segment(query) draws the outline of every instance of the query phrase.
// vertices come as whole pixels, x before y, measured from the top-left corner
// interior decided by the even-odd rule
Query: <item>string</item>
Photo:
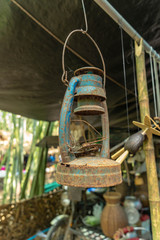
[[[132,56],[133,71],[134,85],[135,98],[136,106],[136,113],[137,121],[139,121],[139,109],[138,102],[138,98],[137,91],[138,93],[137,88],[137,84],[136,77],[135,64],[134,49],[133,45],[134,47],[133,41],[131,38],[131,45],[132,53],[131,58]]]
[[[125,91],[126,107],[127,121],[128,131],[128,135],[130,135],[129,121],[129,117],[128,102],[127,89],[126,74],[125,60],[124,51],[124,47],[123,34],[123,30],[120,26],[121,34],[121,39],[122,55],[123,67],[124,81]]]
[[[159,115],[157,113],[157,105],[156,98],[155,89],[155,85],[153,71],[153,65],[151,53],[152,49],[151,47],[151,50],[149,54],[150,56],[150,61],[151,75],[152,84],[153,94],[154,104],[155,116]]]

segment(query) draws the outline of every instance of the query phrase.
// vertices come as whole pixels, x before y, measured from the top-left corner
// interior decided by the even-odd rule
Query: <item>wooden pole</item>
[[[146,163],[147,172],[148,188],[148,193],[150,206],[151,220],[152,230],[153,240],[160,240],[160,203],[159,190],[157,173],[153,142],[152,135],[144,144],[145,157]],[[146,74],[145,63],[145,59],[144,48],[142,38],[139,45],[135,42],[135,46],[136,66],[137,76],[138,94],[140,110],[141,121],[144,122],[144,119],[145,115],[150,115],[149,103],[148,92]]]

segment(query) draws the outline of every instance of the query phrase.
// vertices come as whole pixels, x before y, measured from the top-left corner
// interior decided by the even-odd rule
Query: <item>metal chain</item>
[[[127,122],[128,130],[128,134],[130,137],[130,133],[129,120],[129,116],[128,103],[127,88],[126,73],[125,60],[124,51],[124,47],[123,34],[123,30],[120,26],[121,36],[121,41],[122,53],[123,69],[124,78],[125,92],[126,106]]]

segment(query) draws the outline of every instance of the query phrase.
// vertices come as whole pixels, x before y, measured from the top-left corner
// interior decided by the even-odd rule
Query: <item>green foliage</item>
[[[47,136],[52,135],[53,132],[57,131],[57,122],[51,122],[37,121],[32,119],[28,119],[20,116],[9,113],[4,112],[0,111],[0,130],[10,131],[11,134],[8,148],[1,162],[0,167],[5,164],[6,168],[6,175],[4,179],[3,198],[3,203],[9,203],[17,201],[20,197],[20,199],[30,198],[34,196],[43,194],[44,190],[45,176],[46,161],[47,159],[48,151],[47,147],[45,148],[36,147],[36,143],[40,141],[43,137]],[[23,172],[24,164],[24,136],[26,132],[32,133],[32,141],[30,149],[25,173]]]

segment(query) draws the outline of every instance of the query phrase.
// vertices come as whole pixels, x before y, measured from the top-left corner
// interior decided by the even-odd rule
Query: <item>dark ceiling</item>
[[[22,115],[31,118],[51,121],[59,119],[59,111],[65,90],[65,86],[61,82],[62,67],[61,66],[61,58],[63,45],[43,29],[13,3],[8,0],[0,0],[0,109]],[[122,53],[121,47],[120,28],[93,0],[85,0],[86,9],[90,34],[95,40],[99,46],[104,56],[108,75],[111,79],[107,79],[106,89],[107,95],[107,102],[109,110],[110,126],[116,129],[126,128],[127,124],[126,113],[126,108],[123,72]],[[71,30],[78,28],[84,28],[84,21],[82,8],[80,0],[21,0],[16,1],[44,26],[56,36],[59,40],[64,41]],[[150,1],[148,0],[111,0],[109,1],[136,30],[158,51],[160,47],[160,0],[154,0]],[[132,127],[132,120],[137,119],[136,114],[136,108],[134,90],[134,71],[132,58],[133,46],[133,42],[127,34],[123,33],[125,57],[127,86],[128,90],[127,94],[128,102],[130,127]],[[98,54],[92,43],[82,34],[76,34],[69,42],[69,46],[83,57],[94,65],[101,68],[101,62]],[[74,69],[87,65],[67,49],[65,59],[66,67],[72,76]],[[148,84],[150,91],[150,100],[152,103],[152,96],[150,74],[148,69]],[[148,65],[148,57],[146,61]]]

